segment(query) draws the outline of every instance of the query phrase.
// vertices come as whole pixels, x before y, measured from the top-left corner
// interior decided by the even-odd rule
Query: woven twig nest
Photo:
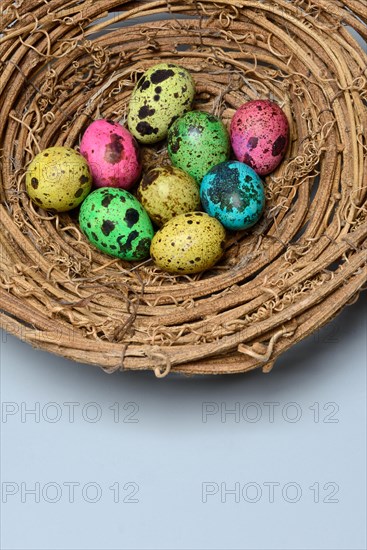
[[[121,369],[151,369],[160,377],[171,370],[191,374],[236,373],[260,367],[269,372],[277,356],[332,319],[343,307],[356,299],[366,281],[367,106],[367,55],[355,33],[366,41],[365,0],[248,0],[124,2],[117,0],[2,0],[0,10],[1,95],[0,100],[1,194],[1,322],[4,329],[33,345],[76,361],[98,365],[109,372]],[[228,124],[235,110],[248,99],[271,98],[283,106],[291,124],[291,141],[286,158],[276,172],[266,178],[267,207],[262,220],[250,231],[229,235],[225,256],[213,270],[194,276],[172,276],[157,269],[152,262],[132,264],[101,254],[86,241],[78,226],[77,212],[53,215],[33,206],[25,192],[25,171],[38,151],[54,144],[78,148],[80,135],[91,120],[102,117],[125,121],[130,94],[141,72],[155,63],[168,60],[181,64],[193,74],[197,87],[196,108],[217,114]],[[143,150],[145,168],[167,162],[165,143]]]

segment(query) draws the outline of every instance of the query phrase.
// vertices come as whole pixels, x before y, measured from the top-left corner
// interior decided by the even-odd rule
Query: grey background
[[[107,375],[96,368],[77,364],[37,350],[4,332],[0,333],[1,393],[1,548],[5,550],[226,549],[361,550],[366,548],[366,314],[364,293],[356,304],[345,309],[333,322],[287,352],[267,376],[258,371],[243,376],[186,378],[173,375],[159,381],[150,373],[126,373]],[[70,483],[76,483],[74,499],[70,498]],[[268,483],[275,484],[272,499]],[[120,488],[118,498],[111,486]],[[37,414],[26,413],[32,408]]]
[[[1,343],[1,394],[3,409],[1,428],[1,475],[4,501],[4,483],[15,482],[19,491],[1,504],[1,541],[3,549],[99,549],[328,549],[358,550],[366,548],[365,527],[366,499],[366,325],[365,294],[357,303],[347,308],[330,324],[287,352],[267,376],[258,371],[243,376],[186,378],[174,375],[158,381],[152,373],[122,373],[109,376],[96,368],[77,364],[37,350],[3,332]],[[20,488],[23,481],[25,490],[40,483],[40,502]],[[117,481],[122,493],[117,503],[110,488]],[[76,482],[74,503],[69,498],[67,482]],[[274,503],[270,499],[268,482],[280,483],[274,489]],[[226,494],[225,489],[234,489],[237,482],[241,494]],[[74,420],[69,416],[70,402],[76,402]],[[99,502],[89,502],[96,494],[95,486],[101,489]],[[38,406],[39,418],[24,411]],[[216,494],[204,496],[208,481]],[[59,502],[49,503],[57,494],[57,485],[61,491]],[[315,502],[315,483],[319,483],[319,502]],[[237,416],[225,411],[237,408]],[[215,414],[203,415],[210,408]],[[273,402],[274,418],[270,415],[271,406]],[[98,412],[101,418],[91,422]]]

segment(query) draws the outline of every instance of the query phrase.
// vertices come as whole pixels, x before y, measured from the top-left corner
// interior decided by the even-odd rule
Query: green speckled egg
[[[140,143],[147,144],[152,144],[164,139],[167,135],[168,129],[172,123],[190,109],[195,95],[195,85],[192,77],[187,70],[175,64],[169,63],[162,63],[149,68],[139,80],[133,90],[129,106],[128,121],[129,130]]]
[[[200,184],[202,179],[209,170],[214,166],[229,159],[230,151],[230,140],[229,135],[223,123],[216,117],[203,111],[191,111],[174,122],[168,133],[168,150],[169,156],[173,164],[190,174]]]
[[[61,212],[68,211],[78,206],[88,194],[91,188],[92,182],[92,177],[87,163],[83,156],[73,149],[68,147],[57,146],[48,148],[37,154],[29,166],[26,175],[26,189],[29,196],[35,204],[46,210]]]
[[[153,221],[160,227],[173,217],[183,213],[193,212],[201,209],[199,186],[193,178],[183,171],[175,167],[167,166],[163,167],[154,168],[144,175],[137,192],[137,197],[144,207]]]
[[[224,250],[226,231],[219,221],[202,212],[193,212],[176,216],[170,220],[157,232],[152,241],[150,250],[152,258],[160,269],[173,273],[184,274],[197,273],[210,268],[221,258]]]
[[[149,216],[136,198],[126,190],[105,187],[93,191],[81,205],[79,219],[81,229],[91,243],[101,251],[124,260],[141,260],[149,256],[149,250],[154,231]]]

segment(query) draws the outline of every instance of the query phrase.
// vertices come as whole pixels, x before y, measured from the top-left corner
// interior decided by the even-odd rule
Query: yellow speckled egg
[[[196,211],[201,209],[199,186],[194,179],[182,170],[171,166],[154,168],[144,175],[137,192],[137,196],[139,200],[143,205],[152,220],[160,227],[173,217],[181,214]]]
[[[171,219],[156,233],[152,241],[150,252],[152,258],[160,269],[173,273],[184,274],[197,273],[210,268],[220,259],[224,251],[226,233],[224,228],[219,221],[205,213],[198,212],[185,213]]]
[[[129,105],[128,122],[129,130],[140,143],[147,144],[155,143],[165,138],[171,124],[191,108],[195,93],[195,86],[193,78],[187,70],[182,67],[172,63],[161,63],[148,69],[138,81],[133,91]]]
[[[46,210],[61,212],[70,210],[78,206],[88,194],[91,188],[92,182],[91,174],[87,163],[83,156],[73,149],[61,146],[59,147],[50,147],[37,154],[29,166],[26,175],[26,187],[28,195],[35,204]]]

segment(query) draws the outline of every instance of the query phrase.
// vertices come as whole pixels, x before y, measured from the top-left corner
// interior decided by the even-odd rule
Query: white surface
[[[362,550],[366,548],[365,529],[366,486],[365,481],[366,431],[366,316],[363,295],[358,302],[344,311],[333,323],[286,353],[268,376],[259,371],[242,376],[189,379],[173,375],[159,381],[150,373],[126,373],[107,375],[95,368],[74,363],[36,350],[3,332],[1,343],[1,396],[2,400],[1,447],[2,500],[1,511],[1,546],[2,550],[107,549],[268,549]],[[75,481],[75,502],[69,502],[69,483]],[[36,487],[39,482],[39,502],[25,490]],[[119,503],[114,501],[113,483],[120,485]],[[274,486],[274,502],[270,502],[269,481],[278,484]],[[70,420],[71,402],[76,402],[74,422]],[[39,418],[25,412],[39,407]],[[238,418],[225,411],[237,407]],[[92,503],[97,490],[101,492],[100,501]],[[320,502],[316,502],[316,483],[319,484]],[[237,494],[226,494],[225,489],[237,488]],[[100,420],[91,422],[96,413],[102,414]],[[58,503],[49,502],[59,495]],[[274,422],[269,413],[274,408]],[[62,416],[53,423],[56,414]],[[301,414],[297,422],[290,421]]]

